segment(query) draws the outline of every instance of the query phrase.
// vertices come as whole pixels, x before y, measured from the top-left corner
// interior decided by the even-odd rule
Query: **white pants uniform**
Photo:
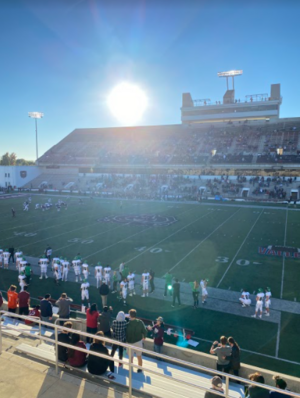
[[[202,296],[207,296],[208,294],[207,290],[204,286],[202,289]]]
[[[96,275],[95,275],[97,283],[97,288],[99,288],[102,280],[102,272],[101,272],[97,270],[96,271]]]
[[[87,281],[89,274],[88,269],[84,268],[83,271],[84,279],[86,279]]]
[[[86,288],[85,288],[81,290],[81,297],[82,301],[86,299],[87,300],[89,300],[89,290]]]
[[[62,280],[65,281],[67,281],[68,271],[69,271],[68,266],[63,266]]]
[[[143,283],[143,290],[148,290],[149,286],[149,281],[148,280],[144,280]]]
[[[246,306],[250,306],[251,304],[251,299],[241,298],[239,300],[242,304]]]
[[[256,304],[255,312],[259,312],[258,311],[262,312],[263,302],[264,301],[257,301]]]
[[[60,268],[56,268],[54,274],[56,281],[58,281],[62,279],[62,276]]]
[[[271,304],[271,300],[269,299],[270,300],[266,300],[265,303],[265,308],[268,308],[269,309]]]
[[[104,274],[104,278],[107,285],[110,286],[110,273],[108,272]]]
[[[19,276],[19,285],[21,289],[21,291],[24,291],[24,286],[26,285],[25,280],[25,276]]]
[[[48,278],[47,273],[47,265],[43,264],[41,266],[41,279],[43,276],[47,279]]]
[[[4,255],[4,266],[8,266],[9,262],[9,258],[10,254],[4,253],[3,257]]]
[[[81,280],[81,267],[79,265],[75,265],[74,268],[75,275],[76,277],[76,281],[78,280],[78,276]]]

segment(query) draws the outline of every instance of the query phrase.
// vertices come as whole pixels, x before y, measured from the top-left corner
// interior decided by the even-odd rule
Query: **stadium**
[[[3,43],[4,69],[3,95],[6,99],[0,121],[2,155],[0,164],[0,394],[6,398],[22,395],[26,398],[76,397],[215,398],[269,398],[300,397],[300,291],[300,119],[297,115],[297,79],[294,64],[285,69],[296,35],[289,30],[296,15],[274,5],[260,20],[257,6],[244,9],[228,4],[228,8],[179,3],[160,8],[142,1],[139,7],[126,4],[103,5],[93,0],[73,0],[37,6],[33,1],[18,1],[15,7],[3,5],[2,25],[7,37]],[[273,29],[276,21],[283,26],[280,34]],[[25,113],[30,130],[19,116]]]

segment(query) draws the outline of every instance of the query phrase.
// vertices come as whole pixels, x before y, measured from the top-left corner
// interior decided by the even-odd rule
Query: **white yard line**
[[[154,226],[151,226],[133,235],[127,237],[118,242],[114,243],[114,244],[109,246],[105,248],[100,250],[100,251],[95,252],[90,255],[86,257],[85,258],[85,259],[92,256],[93,255],[103,251],[119,243],[124,241],[133,236],[138,235],[136,234],[141,233],[144,231],[149,229],[153,227]],[[155,247],[158,243],[155,244],[155,245],[146,250],[140,254],[136,256],[137,257],[153,247]],[[188,209],[178,214],[179,215],[183,214],[191,210],[192,209]],[[136,257],[126,262],[127,263],[133,260]],[[174,235],[176,233],[180,231],[177,231],[171,235],[170,236]],[[188,226],[184,226],[184,227],[180,229],[180,230],[187,227]],[[205,216],[206,215],[199,217],[199,219]],[[168,238],[168,237],[164,239],[164,240]],[[195,222],[194,220],[192,223]],[[211,213],[206,213],[209,214]]]
[[[229,217],[217,227],[208,235],[200,242],[188,253],[178,262],[169,270],[169,272],[176,268],[179,264],[183,261],[192,253],[203,243],[214,233],[220,228],[235,215],[236,215],[240,208],[236,211]]]
[[[83,258],[85,259],[85,260],[90,257],[96,254],[106,250],[124,241],[125,241],[130,238],[142,233],[143,232],[150,229],[151,228],[153,228],[153,226],[150,226],[132,235],[128,236],[125,238],[106,247],[89,255]]]
[[[276,350],[275,357],[278,358],[279,348],[280,344],[280,340],[281,324],[281,311],[280,314],[278,326],[277,336],[276,343]]]
[[[285,269],[285,257],[283,254],[282,267],[281,285],[280,296],[281,300],[283,296],[284,279]],[[283,246],[286,246],[286,241],[287,229],[288,211],[288,207],[286,210],[285,231],[284,236],[284,242]]]
[[[252,231],[257,223],[259,219],[263,213],[263,209],[252,226],[249,231],[247,235],[242,243],[239,248],[229,265],[225,271],[222,277],[216,287],[218,288],[221,283],[229,270],[231,267],[234,261],[245,243],[249,236]]]
[[[196,222],[203,218],[212,213],[212,211],[209,212],[199,217],[195,220],[188,224],[184,226],[170,235],[161,240],[150,247],[146,249],[142,252],[134,257],[130,259],[125,262],[127,264],[145,253],[158,245],[176,234]]]

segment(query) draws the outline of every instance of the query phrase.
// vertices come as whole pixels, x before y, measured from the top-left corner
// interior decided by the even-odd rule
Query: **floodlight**
[[[168,285],[168,290],[172,290],[172,285]]]
[[[214,149],[212,150],[211,151],[211,155],[214,156],[216,155],[217,151],[218,150]]]
[[[283,155],[283,148],[277,148],[276,153],[277,151],[277,155],[281,155],[279,156]]]
[[[44,115],[43,113],[39,112],[28,112],[28,116],[32,118],[39,119],[41,119]]]

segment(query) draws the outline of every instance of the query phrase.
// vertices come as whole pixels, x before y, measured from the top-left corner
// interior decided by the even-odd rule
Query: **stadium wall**
[[[0,166],[0,187],[6,187],[10,185],[17,188],[21,187],[32,180],[40,175],[43,171],[37,166]]]

